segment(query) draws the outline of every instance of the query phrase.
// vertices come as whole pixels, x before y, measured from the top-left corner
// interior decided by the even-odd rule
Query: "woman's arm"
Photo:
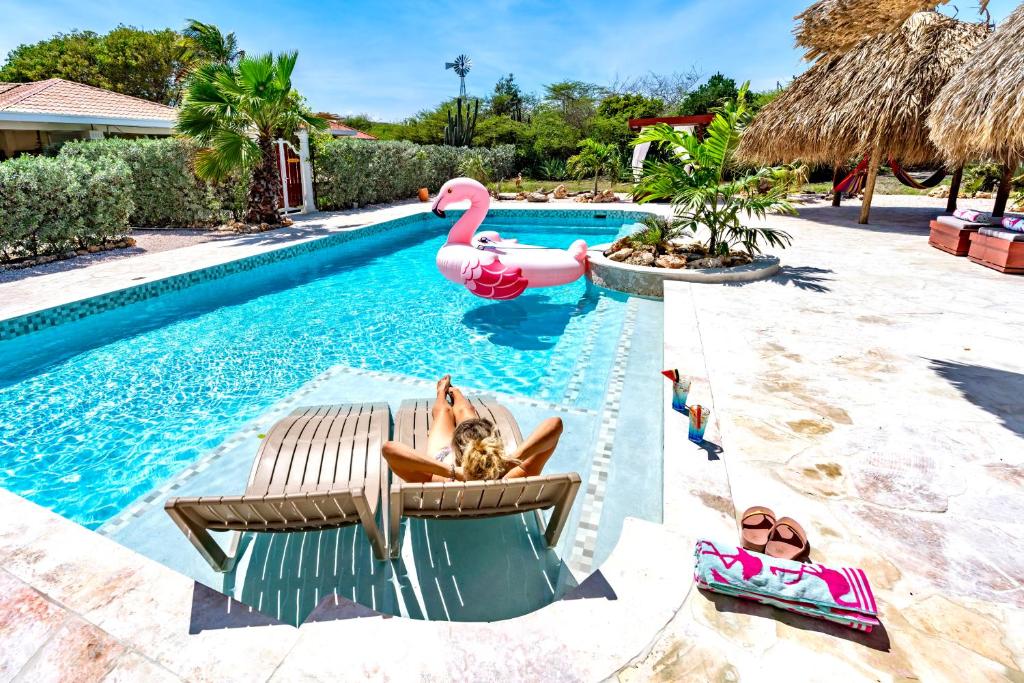
[[[432,458],[422,455],[403,443],[388,440],[383,446],[382,453],[394,473],[407,482],[414,483],[428,483],[435,480],[448,481],[453,478],[453,471],[451,467]],[[457,480],[463,480],[461,468],[455,468],[454,475]]]
[[[520,461],[520,465],[516,466],[505,475],[505,479],[539,475],[547,461],[554,452],[563,430],[562,419],[553,416],[541,422],[529,437],[520,446],[512,457]]]

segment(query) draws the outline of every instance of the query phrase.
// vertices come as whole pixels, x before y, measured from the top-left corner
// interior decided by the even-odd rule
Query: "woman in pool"
[[[407,482],[423,483],[432,482],[508,479],[539,475],[557,446],[562,430],[562,421],[558,418],[546,418],[513,454],[505,454],[503,441],[494,424],[488,420],[481,418],[459,389],[452,387],[449,374],[437,382],[437,395],[432,410],[433,422],[428,434],[426,455],[398,442],[390,441],[383,446],[383,453],[393,472]]]

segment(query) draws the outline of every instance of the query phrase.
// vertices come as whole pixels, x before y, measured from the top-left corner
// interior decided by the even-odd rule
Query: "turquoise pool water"
[[[580,350],[587,347],[589,358],[607,355],[621,328],[625,299],[579,281],[562,287],[532,290],[513,302],[482,301],[442,278],[433,264],[451,221],[431,219],[232,275],[0,343],[0,485],[93,529],[133,501],[202,455],[274,403],[336,364],[430,378],[450,371],[458,384],[586,407],[602,396],[608,369],[602,364],[580,364]],[[611,240],[624,228],[622,218],[544,219],[490,218],[484,226],[529,243],[563,247],[578,237],[594,244]],[[598,384],[602,391],[578,390]]]

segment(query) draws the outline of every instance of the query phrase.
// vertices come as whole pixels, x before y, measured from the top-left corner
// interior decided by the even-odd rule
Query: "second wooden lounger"
[[[381,453],[390,429],[390,411],[387,403],[316,406],[300,408],[274,425],[263,440],[252,466],[248,485],[244,494],[232,496],[211,496],[168,499],[165,510],[202,556],[217,571],[228,571],[233,565],[240,532],[286,532],[336,528],[358,524],[365,530],[377,559],[386,559],[385,538],[375,519],[378,504],[382,506],[382,526],[387,518],[387,469]],[[231,547],[226,554],[209,531],[234,531]]]
[[[536,511],[539,525],[543,526],[542,509],[554,508],[544,534],[548,547],[553,547],[558,541],[581,482],[579,473],[555,474],[506,480],[433,483],[421,484],[405,482],[392,472],[389,536],[390,557],[398,557],[400,549],[400,521],[403,516],[433,519],[459,519],[493,517]],[[432,398],[403,401],[395,421],[395,439],[422,453],[427,441],[427,435],[432,419]],[[509,410],[492,399],[470,398],[481,417],[491,420],[497,427],[505,442],[505,451],[511,455],[523,440],[519,427]]]

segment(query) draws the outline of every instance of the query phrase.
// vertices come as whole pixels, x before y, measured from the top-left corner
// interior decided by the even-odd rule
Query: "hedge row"
[[[218,225],[239,214],[244,204],[246,187],[239,182],[214,185],[199,179],[193,171],[195,147],[189,140],[178,138],[156,139],[114,139],[68,142],[61,149],[57,158],[81,158],[98,161],[104,159],[119,159],[128,165],[132,175],[134,211],[130,219],[132,226],[165,228],[180,227],[201,227]]]
[[[125,162],[115,159],[22,157],[0,164],[0,261],[10,261],[32,256],[61,254],[123,238],[129,231],[129,217],[135,207],[132,198],[132,172]]]
[[[467,148],[433,145],[421,145],[404,141],[372,141],[345,139],[321,140],[315,142],[314,167],[318,208],[325,210],[344,209],[411,198],[424,186],[435,192],[448,179],[462,175],[480,176],[482,172],[494,180],[511,177],[514,168],[515,150],[514,145],[504,145],[493,148]]]

